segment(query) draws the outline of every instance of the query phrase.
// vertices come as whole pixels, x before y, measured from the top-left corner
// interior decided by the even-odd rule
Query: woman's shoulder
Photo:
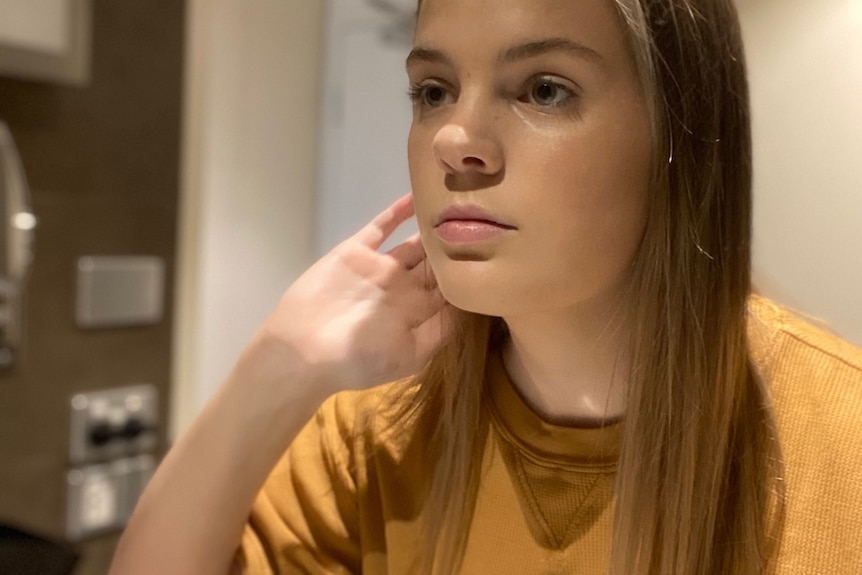
[[[754,295],[749,298],[748,334],[752,357],[759,371],[766,376],[776,371],[802,369],[806,371],[814,369],[821,373],[831,371],[835,375],[857,380],[858,385],[862,386],[862,348],[855,346],[834,333],[823,323],[775,303],[761,296]]]
[[[862,456],[862,349],[844,340],[813,320],[761,297],[753,296],[749,302],[748,332],[751,355],[756,370],[765,383],[775,410],[776,418],[788,449],[803,449],[810,456],[819,450],[826,454],[841,450]]]
[[[786,516],[783,525],[782,557],[778,573],[796,573],[804,563],[817,572],[815,565],[834,565],[837,573],[851,573],[862,561],[862,550],[857,546],[862,517],[862,468],[858,463],[862,455],[862,349],[845,341],[814,321],[760,297],[752,297],[749,303],[749,337],[752,359],[768,391],[777,427],[777,437],[781,447]]]
[[[410,424],[411,416],[416,415],[410,410],[419,389],[414,377],[409,377],[364,390],[341,391],[329,397],[317,411],[313,423],[328,439],[328,443],[337,445],[352,452],[366,452],[383,449],[395,455],[403,450],[407,442],[417,431],[416,426]]]

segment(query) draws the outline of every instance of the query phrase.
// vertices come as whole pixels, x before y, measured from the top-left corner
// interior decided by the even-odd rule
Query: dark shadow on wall
[[[172,293],[176,249],[185,3],[174,0],[114,0],[94,2],[92,74],[90,85],[78,88],[0,77],[0,118],[6,121],[15,137],[30,184],[33,208],[38,220],[34,248],[34,260],[26,294],[24,343],[13,371],[0,374],[0,520],[59,541],[65,536],[66,474],[68,467],[70,398],[75,393],[152,382],[159,390],[160,437],[164,439],[169,385],[173,302]],[[90,330],[77,329],[74,319],[76,261],[83,255],[156,255],[166,263],[164,319],[153,326]],[[106,572],[118,534],[112,533],[79,542],[81,560],[75,575],[100,575]],[[165,448],[161,440],[157,455]]]

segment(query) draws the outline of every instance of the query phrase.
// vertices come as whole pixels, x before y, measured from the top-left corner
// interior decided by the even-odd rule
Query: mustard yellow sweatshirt
[[[368,391],[340,393],[327,400],[277,465],[256,499],[237,554],[246,574],[407,574],[420,543],[417,518],[423,507],[422,487],[432,467],[423,448],[429,430],[416,427],[411,435],[392,434],[387,422],[375,414],[387,390],[385,386]],[[487,377],[491,423],[482,465],[482,478],[462,570],[462,574],[607,574],[613,510],[613,487],[621,430],[619,424],[592,430],[546,424],[520,399],[497,356],[490,356]],[[776,412],[786,469],[786,522],[777,575],[862,575],[862,350],[808,324],[762,298],[750,298],[749,332],[752,358],[769,386]]]

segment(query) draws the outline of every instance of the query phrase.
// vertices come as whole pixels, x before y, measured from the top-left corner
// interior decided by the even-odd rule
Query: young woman
[[[172,449],[143,496],[119,547],[112,574],[161,573],[407,573],[858,574],[862,566],[862,351],[807,325],[749,291],[751,159],[746,81],[738,22],[730,0],[424,0],[419,7],[414,47],[406,62],[415,114],[408,147],[413,191],[316,264],[290,288],[191,430]],[[384,254],[376,251],[396,227],[414,214],[422,234]]]

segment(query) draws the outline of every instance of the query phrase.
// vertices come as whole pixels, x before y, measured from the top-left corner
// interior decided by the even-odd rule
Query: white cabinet
[[[89,80],[92,10],[91,0],[0,0],[0,75],[74,84],[83,84]]]

